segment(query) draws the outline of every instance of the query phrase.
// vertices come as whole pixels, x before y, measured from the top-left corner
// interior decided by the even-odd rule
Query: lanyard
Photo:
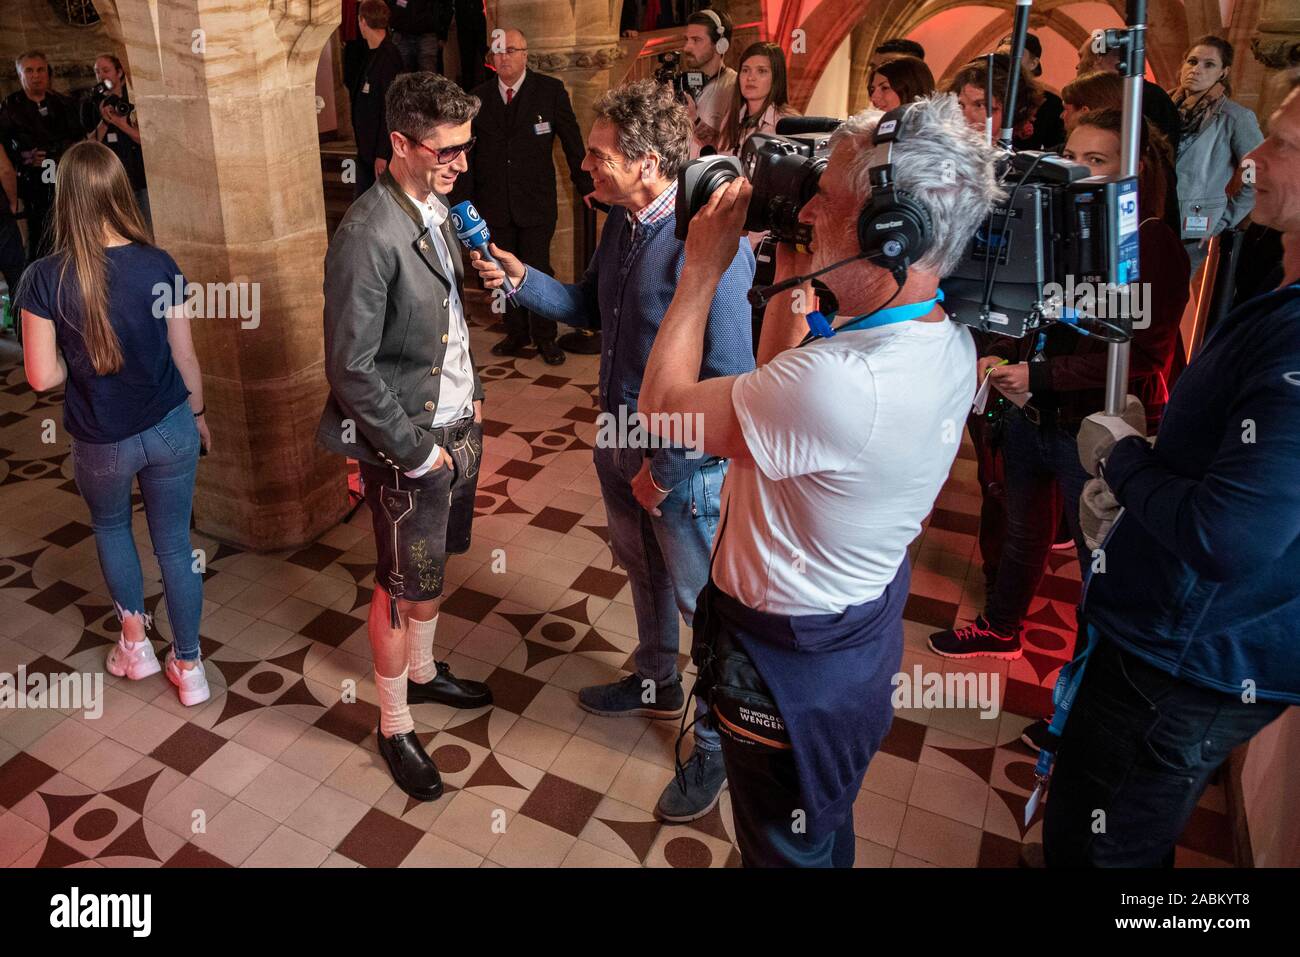
[[[807,314],[806,319],[813,337],[823,339],[830,338],[840,332],[866,330],[915,319],[925,315],[938,303],[944,300],[943,290],[938,290],[935,297],[920,302],[905,304],[858,316],[841,326],[835,328],[831,324],[836,317],[834,311],[827,315],[817,311]]]
[[[1099,634],[1093,625],[1087,625],[1088,642],[1082,654],[1062,667],[1053,690],[1054,713],[1049,726],[1050,733],[1059,741],[1078,693],[1088,660],[1098,644]],[[1036,810],[1050,778],[1055,759],[1055,752],[1047,747],[1040,750],[1034,773],[1036,784],[1025,806],[1024,819],[1026,828]]]

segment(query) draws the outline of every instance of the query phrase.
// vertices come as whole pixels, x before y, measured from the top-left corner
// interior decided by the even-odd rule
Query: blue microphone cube
[[[458,204],[449,211],[453,227],[459,239],[469,248],[487,248],[490,236],[488,227],[472,203],[468,200]]]

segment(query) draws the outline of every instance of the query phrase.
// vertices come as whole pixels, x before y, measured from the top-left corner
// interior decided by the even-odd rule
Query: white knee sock
[[[436,615],[427,621],[409,618],[407,630],[409,676],[412,681],[423,684],[433,679],[437,673],[434,651],[434,640],[438,619]]]
[[[404,669],[402,673],[395,677],[384,677],[375,671],[375,682],[379,697],[381,733],[386,737],[413,731],[415,726],[407,703],[407,681],[409,669]]]

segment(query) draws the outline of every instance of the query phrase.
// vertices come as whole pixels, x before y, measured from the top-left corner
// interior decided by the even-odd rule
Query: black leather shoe
[[[584,355],[598,355],[601,350],[601,333],[590,334],[579,331],[574,331],[558,337],[557,344],[568,352]]]
[[[567,357],[562,349],[552,340],[539,345],[538,350],[547,365],[559,365],[565,362]]]
[[[518,334],[510,333],[503,338],[491,348],[492,354],[499,356],[521,356],[529,343],[529,337],[525,334]]]
[[[437,662],[437,676],[424,684],[408,680],[407,691],[407,704],[426,703],[438,703],[461,709],[473,709],[493,704],[492,692],[485,683],[467,679],[460,679],[451,674],[449,665],[445,662]]]
[[[423,801],[434,801],[443,793],[443,784],[435,764],[425,751],[414,732],[403,733],[388,737],[377,731],[379,751],[387,764],[393,779],[402,790],[415,799]]]

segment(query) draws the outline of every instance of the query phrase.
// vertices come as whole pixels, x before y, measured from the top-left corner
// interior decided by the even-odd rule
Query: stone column
[[[879,25],[875,20],[865,19],[854,27],[850,36],[850,68],[848,98],[848,115],[852,116],[871,105],[868,87],[868,72],[879,32]]]
[[[194,515],[200,532],[257,551],[291,547],[311,541],[342,518],[347,506],[344,461],[318,448],[313,433],[328,389],[323,372],[322,285],[326,238],[313,84],[321,50],[340,19],[340,0],[97,0],[97,8],[128,50],[143,139],[157,242],[174,256],[189,282],[233,285],[241,309],[234,311],[229,293],[217,315],[192,321],[215,451],[199,467]]]
[[[1251,39],[1251,49],[1255,59],[1264,69],[1255,109],[1262,126],[1266,126],[1268,119],[1288,93],[1288,87],[1284,81],[1284,72],[1300,65],[1300,8],[1295,0],[1261,0],[1257,34]]]
[[[601,94],[620,82],[629,65],[622,60],[618,37],[620,5],[603,0],[573,0],[572,4],[543,0],[501,0],[488,6],[489,44],[493,28],[515,28],[528,38],[529,68],[557,77],[566,85],[584,139],[591,128],[593,103]],[[570,282],[587,264],[574,264],[574,191],[563,152],[557,139],[553,155],[557,166],[557,223],[552,245],[552,261],[557,277]]]

